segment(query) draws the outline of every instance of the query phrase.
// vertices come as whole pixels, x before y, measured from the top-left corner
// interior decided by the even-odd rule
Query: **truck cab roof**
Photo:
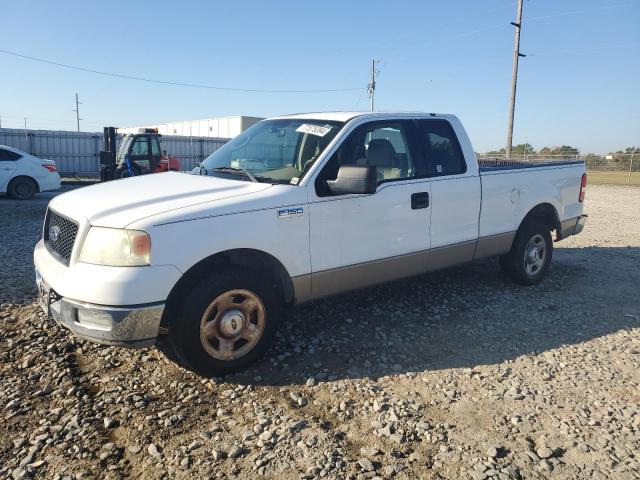
[[[386,118],[393,117],[404,118],[408,117],[423,118],[435,117],[436,118],[451,118],[456,116],[449,114],[444,114],[413,111],[382,111],[378,112],[362,111],[335,111],[331,112],[315,112],[299,113],[283,115],[272,118],[283,119],[292,118],[321,120],[346,122],[355,118],[364,118],[374,120],[377,118]]]

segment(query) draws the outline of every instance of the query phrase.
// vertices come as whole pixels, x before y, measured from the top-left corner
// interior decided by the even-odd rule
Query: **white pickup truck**
[[[86,187],[57,196],[50,202],[44,223],[43,238],[35,247],[34,258],[42,307],[56,320],[82,338],[110,345],[140,347],[152,345],[160,335],[183,365],[204,376],[220,375],[244,368],[267,350],[286,307],[357,288],[424,273],[486,257],[499,256],[502,268],[515,282],[529,286],[542,280],[552,259],[552,231],[557,241],[580,232],[584,227],[583,202],[587,180],[583,161],[545,163],[479,162],[462,125],[456,116],[424,113],[337,113],[292,114],[261,121],[213,153],[190,174],[171,172],[138,177]]]

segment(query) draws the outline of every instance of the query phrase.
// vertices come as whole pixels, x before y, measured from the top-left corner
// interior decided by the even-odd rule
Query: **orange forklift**
[[[121,141],[120,146],[116,151],[116,127],[104,127],[104,150],[100,152],[100,178],[101,182],[117,179],[160,172],[180,170],[180,162],[177,158],[168,156],[166,151],[161,151],[160,136],[157,129],[147,128],[141,128],[138,133],[125,135]]]

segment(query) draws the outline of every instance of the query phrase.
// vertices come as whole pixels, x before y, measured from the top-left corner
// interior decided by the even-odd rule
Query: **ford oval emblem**
[[[61,233],[61,228],[57,225],[51,225],[49,229],[49,240],[52,242],[56,242],[59,237]]]

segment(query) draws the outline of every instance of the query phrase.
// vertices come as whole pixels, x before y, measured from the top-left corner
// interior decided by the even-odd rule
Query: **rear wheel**
[[[539,283],[545,275],[551,262],[553,251],[553,242],[549,228],[540,222],[531,221],[525,224],[518,231],[510,252],[499,259],[502,270],[506,273],[517,283],[523,285],[533,285]]]
[[[281,297],[271,282],[262,279],[254,272],[239,268],[229,268],[216,272],[214,277],[205,280],[198,284],[185,299],[182,310],[169,318],[169,331],[167,340],[178,362],[187,368],[203,376],[219,376],[244,369],[260,357],[266,352],[274,337],[283,312]]]
[[[37,188],[35,181],[30,178],[24,177],[19,177],[13,180],[12,180],[8,187],[8,192],[11,197],[20,200],[26,200],[32,198],[36,194]]]

